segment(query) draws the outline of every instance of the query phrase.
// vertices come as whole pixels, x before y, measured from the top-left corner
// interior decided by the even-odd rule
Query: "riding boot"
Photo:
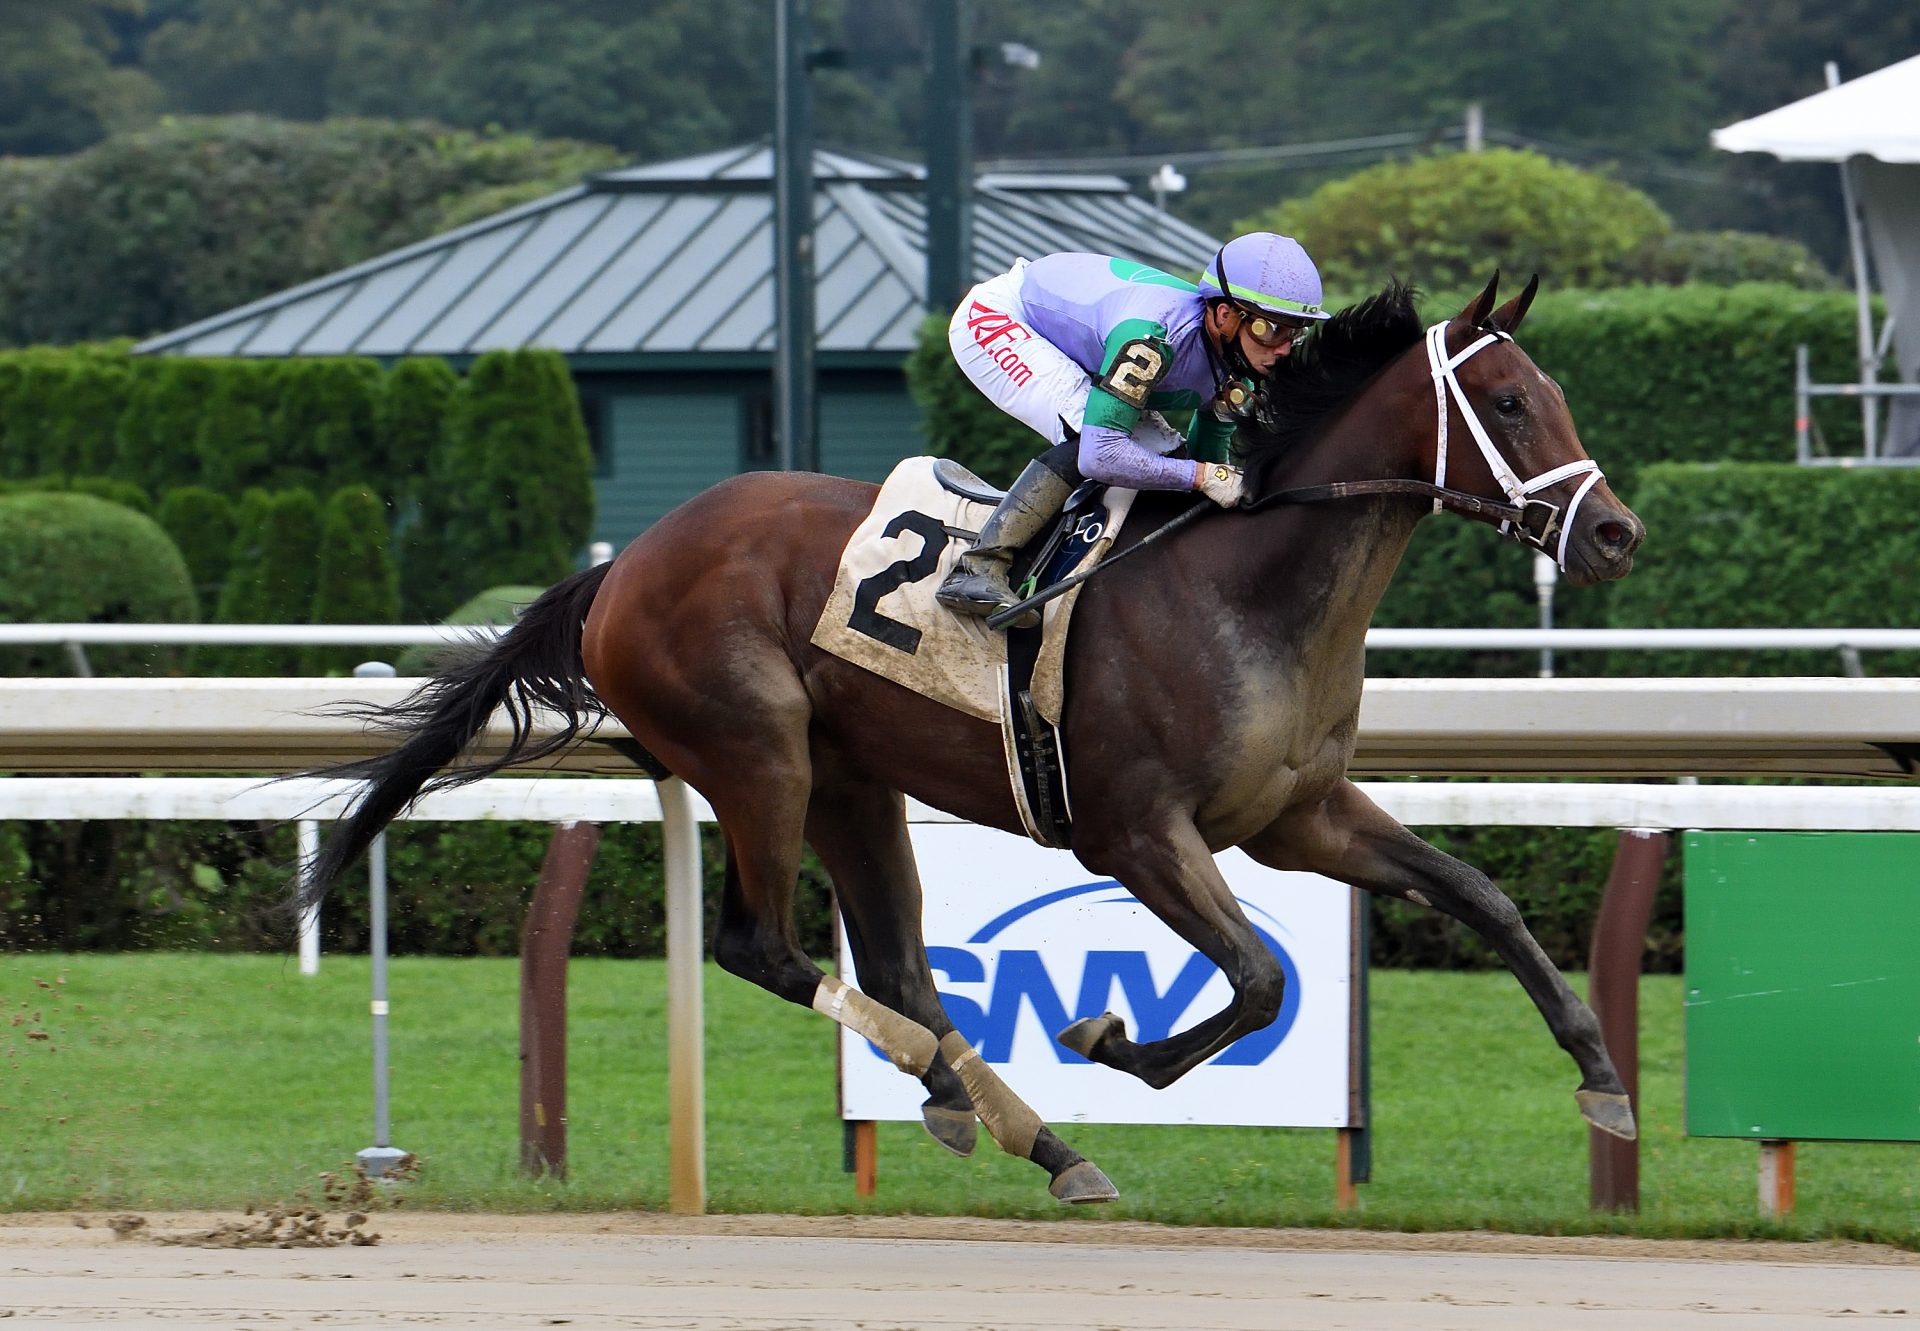
[[[1030,462],[982,527],[973,545],[959,557],[955,568],[936,592],[936,600],[958,613],[983,617],[1020,601],[1008,584],[1012,559],[1061,511],[1073,487],[1041,461]],[[1028,612],[1011,627],[1029,628],[1040,621],[1038,610]]]

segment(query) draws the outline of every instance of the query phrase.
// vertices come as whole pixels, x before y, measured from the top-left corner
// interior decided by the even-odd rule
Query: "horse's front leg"
[[[1285,981],[1281,965],[1247,921],[1190,817],[1170,815],[1124,827],[1097,827],[1085,820],[1076,826],[1074,851],[1089,869],[1115,878],[1167,925],[1221,969],[1234,990],[1229,1006],[1185,1031],[1141,1045],[1127,1038],[1123,1019],[1110,1012],[1077,1021],[1058,1034],[1060,1043],[1088,1058],[1136,1076],[1157,1089],[1165,1087],[1242,1036],[1271,1024],[1281,1009]]]
[[[1363,889],[1433,907],[1467,924],[1491,943],[1536,1004],[1557,1041],[1576,1062],[1583,1077],[1576,1096],[1582,1115],[1597,1128],[1630,1140],[1636,1135],[1634,1116],[1624,1086],[1604,1046],[1597,1018],[1573,991],[1527,929],[1515,904],[1481,872],[1433,848],[1383,811],[1350,782],[1344,781],[1323,802],[1287,814],[1241,847],[1254,859],[1273,868],[1316,872]]]

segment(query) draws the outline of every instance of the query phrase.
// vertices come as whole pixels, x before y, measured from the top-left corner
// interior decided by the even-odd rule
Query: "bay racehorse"
[[[1068,1047],[1162,1088],[1278,1014],[1283,971],[1240,910],[1212,857],[1233,845],[1274,869],[1309,871],[1446,912],[1488,938],[1579,1068],[1578,1107],[1594,1126],[1631,1138],[1634,1116],[1593,1017],[1533,939],[1511,901],[1482,873],[1434,849],[1383,812],[1344,776],[1355,741],[1367,624],[1420,518],[1445,506],[1488,519],[1553,554],[1575,584],[1624,576],[1644,530],[1586,458],[1560,389],[1512,340],[1537,286],[1495,309],[1496,280],[1452,320],[1423,330],[1410,291],[1396,284],[1325,323],[1298,357],[1280,361],[1237,445],[1260,502],[1194,522],[1086,584],[1074,615],[1064,727],[1075,816],[1071,849],[1090,872],[1115,879],[1227,975],[1233,995],[1225,1009],[1167,1038],[1136,1044],[1113,1014],[1078,1021],[1059,1036]],[[722,968],[862,1032],[928,1089],[924,1120],[936,1139],[962,1155],[973,1149],[976,1116],[1002,1148],[1046,1168],[1054,1195],[1070,1202],[1111,1199],[1112,1183],[1043,1124],[968,1045],[943,1012],[921,938],[921,894],[904,815],[906,795],[975,823],[1020,833],[999,730],[811,646],[843,547],[874,501],[875,486],[811,473],[753,473],[730,478],[668,513],[614,559],[551,587],[501,639],[378,716],[402,741],[391,752],[339,770],[368,786],[304,885],[301,906],[315,906],[347,865],[417,793],[551,753],[610,711],[644,749],[649,770],[680,776],[712,804],[726,843],[725,885],[713,950]],[[812,845],[831,877],[865,993],[823,973],[799,946],[790,911],[804,842]],[[516,719],[515,743],[497,761],[459,760],[465,746],[501,705]],[[1141,494],[1118,549],[1177,514],[1191,496]],[[538,708],[565,719],[557,734],[531,733]]]

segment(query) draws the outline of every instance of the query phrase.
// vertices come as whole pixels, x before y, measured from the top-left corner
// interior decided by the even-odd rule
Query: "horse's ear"
[[[1484,327],[1488,317],[1494,306],[1499,280],[1499,273],[1496,269],[1487,285],[1480,294],[1463,309],[1451,322],[1455,331],[1465,331]]]
[[[1493,312],[1490,318],[1490,326],[1511,335],[1515,331],[1523,319],[1538,290],[1540,277],[1536,272],[1519,296]]]

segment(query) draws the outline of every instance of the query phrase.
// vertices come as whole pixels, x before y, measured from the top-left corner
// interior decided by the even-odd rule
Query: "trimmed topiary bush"
[[[161,358],[137,360],[130,367],[131,379],[126,408],[116,430],[114,475],[152,492],[178,485],[199,483],[204,473],[197,444],[203,414],[213,395],[217,375],[207,362],[189,359]]]
[[[270,487],[285,450],[273,427],[279,375],[277,363],[239,359],[201,361],[211,378],[211,387],[190,442],[205,485],[226,495],[238,495],[250,486]],[[187,478],[176,477],[176,485]]]
[[[1673,229],[1664,212],[1646,195],[1604,175],[1576,168],[1529,151],[1493,149],[1476,153],[1448,152],[1372,166],[1237,224],[1235,230],[1273,230],[1296,237],[1314,258],[1332,300],[1353,300],[1379,289],[1390,275],[1435,290],[1476,290],[1494,268],[1521,278],[1538,271],[1552,287],[1602,287],[1641,279],[1647,254]]]
[[[232,553],[236,525],[235,505],[227,496],[201,486],[171,488],[162,495],[157,520],[181,550],[192,576],[201,605],[217,606]]]
[[[385,379],[376,414],[386,476],[390,477],[387,494],[402,509],[416,502],[425,485],[432,457],[442,438],[450,405],[459,385],[459,377],[445,361],[436,357],[414,357],[399,361]]]
[[[152,518],[90,495],[42,491],[0,495],[0,622],[189,623],[198,616],[190,575],[178,548]],[[89,663],[101,674],[164,673],[174,667],[174,654],[162,648],[89,648]],[[5,649],[0,654],[6,673],[18,675],[68,675],[73,664],[62,646]]]
[[[311,615],[320,536],[319,505],[309,490],[270,492],[255,489],[243,496],[236,522],[236,535],[229,561],[229,573],[218,608],[217,623],[303,624]],[[195,658],[203,673],[254,675],[291,675],[298,671],[300,648],[260,646],[209,649]]]
[[[591,453],[574,388],[563,357],[547,351],[489,352],[476,360],[452,401],[444,435],[433,458],[419,521],[404,546],[408,613],[436,619],[485,586],[512,583],[550,584],[571,571],[591,531],[594,508]]]
[[[347,487],[333,493],[322,514],[318,572],[311,619],[314,624],[389,624],[397,621],[399,609],[399,586],[389,548],[386,504],[366,487]],[[368,657],[370,647],[308,647],[302,655],[302,672],[309,675],[346,674]]]
[[[381,370],[375,361],[359,358],[296,358],[277,363],[273,382],[274,410],[269,426],[274,448],[271,484],[278,489],[310,487],[326,492],[350,484],[370,484],[384,491],[388,465],[376,438],[376,403],[381,393]]]

